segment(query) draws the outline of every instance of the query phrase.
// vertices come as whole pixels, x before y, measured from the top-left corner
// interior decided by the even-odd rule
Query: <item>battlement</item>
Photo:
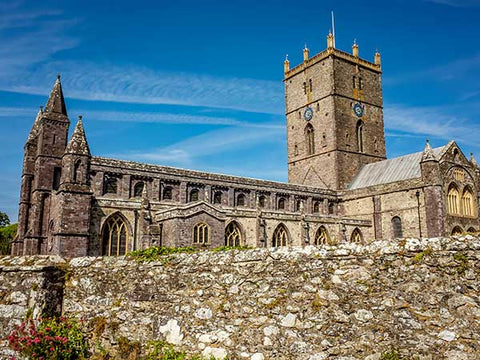
[[[368,61],[333,47],[329,47],[316,55],[308,59],[304,60],[304,62],[291,69],[285,72],[285,77],[283,81],[285,81],[297,74],[312,66],[321,61],[331,56],[339,58],[379,73],[382,73],[380,61],[379,53],[375,53],[375,57],[379,59],[376,63]]]

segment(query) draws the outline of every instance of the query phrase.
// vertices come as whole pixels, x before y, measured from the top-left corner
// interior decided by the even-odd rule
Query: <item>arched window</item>
[[[328,244],[330,241],[328,234],[324,226],[320,226],[317,231],[315,236],[314,243],[316,245],[321,245]]]
[[[335,211],[335,206],[333,202],[329,202],[328,205],[328,213],[331,215],[333,215]]]
[[[391,221],[392,225],[393,235],[394,238],[402,238],[403,236],[402,222],[400,217],[396,216],[394,217],[393,217]]]
[[[350,242],[351,241],[353,243],[362,243],[362,236],[361,231],[357,228],[356,227],[352,233]]]
[[[240,246],[242,242],[242,238],[240,229],[238,225],[235,221],[231,221],[226,228],[225,233],[225,246]]]
[[[469,188],[465,188],[462,197],[462,214],[466,216],[474,216],[474,206],[473,195],[470,189]]]
[[[144,187],[144,183],[143,182],[139,182],[135,184],[134,189],[134,197],[141,197],[143,192]]]
[[[246,198],[244,194],[241,193],[237,195],[237,199],[236,204],[238,206],[245,206],[246,202]]]
[[[266,197],[263,195],[261,195],[258,200],[258,203],[260,208],[264,208],[266,205]]]
[[[456,147],[453,152],[453,158],[454,156],[453,160],[454,162],[458,162],[459,158],[459,151]]]
[[[216,191],[214,194],[214,204],[221,204],[222,202],[222,192],[220,191]]]
[[[285,210],[285,197],[284,199],[283,197],[279,199],[278,202],[278,209],[281,210]]]
[[[283,224],[279,224],[275,230],[273,234],[272,241],[272,247],[287,246],[289,242],[288,232],[287,232],[286,228]]]
[[[198,189],[193,189],[190,191],[189,200],[190,202],[194,202],[199,200],[199,193]]]
[[[73,182],[81,181],[81,160],[77,160],[75,163],[74,167],[73,178]]]
[[[312,125],[308,123],[305,128],[305,138],[307,153],[309,155],[311,155],[315,153],[314,133],[314,129]]]
[[[302,209],[303,211],[303,200],[300,199],[296,201],[296,203],[295,207],[297,212],[301,211]]]
[[[475,234],[477,232],[475,228],[471,227],[469,228],[468,228],[467,232],[471,234]]]
[[[128,247],[128,232],[126,223],[121,215],[117,213],[108,218],[103,227],[102,244],[102,254],[106,256],[118,256],[125,255],[127,251]]]
[[[460,211],[459,200],[459,193],[457,187],[453,184],[449,186],[448,195],[448,212],[455,215],[460,214],[459,209]]]
[[[163,194],[162,199],[165,200],[172,200],[173,196],[172,191],[173,190],[172,187],[168,186],[163,189]]]
[[[200,224],[195,225],[193,231],[193,244],[208,244],[209,242],[209,228],[207,224],[203,223],[198,223]]]
[[[320,213],[320,203],[319,201],[315,201],[313,205],[313,213]]]
[[[105,175],[104,178],[104,189],[103,193],[106,194],[116,194],[117,192],[117,178],[113,176],[107,175]]]
[[[357,123],[356,130],[357,144],[358,148],[358,152],[364,152],[364,138],[363,140],[364,133],[363,135],[364,129],[364,125],[363,121],[359,120]]]
[[[52,183],[53,190],[58,190],[60,186],[61,178],[61,167],[54,167],[53,178],[53,185]]]
[[[309,79],[309,91],[312,92],[313,90],[313,86],[312,79]]]
[[[463,234],[463,229],[461,227],[457,226],[455,226],[452,230],[451,235],[454,236],[459,236]]]

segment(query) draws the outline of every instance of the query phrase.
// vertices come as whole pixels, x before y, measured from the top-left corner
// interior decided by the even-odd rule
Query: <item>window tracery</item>
[[[127,226],[123,218],[119,214],[115,214],[106,220],[103,228],[102,243],[102,254],[106,256],[121,256],[126,254],[128,246],[128,235]]]
[[[198,223],[200,224],[195,225],[193,231],[193,244],[199,244],[203,245],[209,243],[209,226],[205,223]]]
[[[289,241],[288,233],[284,225],[283,224],[279,224],[275,230],[273,234],[272,241],[272,246],[275,247],[283,246],[287,246]]]

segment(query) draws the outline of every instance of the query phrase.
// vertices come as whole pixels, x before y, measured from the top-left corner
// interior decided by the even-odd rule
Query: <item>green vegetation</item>
[[[208,359],[198,356],[188,357],[184,351],[179,351],[175,350],[171,344],[166,343],[162,341],[158,341],[150,344],[150,349],[145,356],[141,357],[140,360],[216,360],[213,356]],[[226,357],[224,360],[228,360]]]
[[[139,262],[147,262],[158,261],[162,259],[162,256],[175,254],[180,253],[193,253],[199,251],[199,250],[193,247],[181,247],[177,248],[165,247],[151,247],[146,249],[141,250],[137,250],[130,252],[127,256]]]
[[[380,359],[381,360],[408,360],[407,358],[403,357],[402,358],[396,350],[390,350],[384,353],[383,353]]]
[[[218,252],[228,251],[235,250],[246,250],[253,249],[253,247],[247,246],[223,246],[221,247],[220,247],[209,249],[209,251]]]
[[[203,251],[209,251],[220,252],[234,250],[244,250],[251,249],[251,247],[245,246],[235,246],[231,247],[225,246],[215,248],[206,250],[205,250],[194,247],[180,247],[176,248],[168,247],[152,247],[142,250],[137,250],[130,252],[127,256],[139,262],[144,262],[161,261],[165,264],[172,260],[172,257],[165,257],[163,256],[176,254],[181,253],[193,253]]]
[[[426,256],[430,256],[431,255],[433,251],[431,247],[427,247],[424,251],[420,252],[414,256],[414,261],[418,263],[422,261]]]
[[[11,247],[11,243],[15,237],[17,233],[18,224],[11,224],[7,214],[0,211],[0,255],[6,255],[10,254]]]
[[[79,360],[86,359],[88,346],[86,338],[82,329],[82,323],[74,319],[61,318],[49,318],[39,319],[35,321],[31,318],[27,319],[17,326],[8,337],[9,347],[29,359],[48,360],[71,360],[75,359]]]
[[[10,220],[7,214],[3,212],[0,212],[0,228],[3,227],[5,227],[10,224]]]
[[[453,256],[454,260],[460,264],[457,266],[457,270],[458,274],[462,275],[463,274],[469,269],[469,261],[467,257],[464,253],[460,252],[453,254]]]

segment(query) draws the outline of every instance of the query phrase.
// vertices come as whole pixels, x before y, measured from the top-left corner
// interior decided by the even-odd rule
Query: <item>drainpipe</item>
[[[415,194],[417,198],[417,206],[418,218],[419,230],[419,234],[420,240],[422,237],[422,230],[421,221],[420,204],[420,195],[421,195],[420,191],[417,190],[416,194]]]
[[[133,243],[133,250],[136,250],[137,248],[137,236],[138,218],[138,211],[136,210],[134,210],[134,231],[133,238],[134,236]]]

